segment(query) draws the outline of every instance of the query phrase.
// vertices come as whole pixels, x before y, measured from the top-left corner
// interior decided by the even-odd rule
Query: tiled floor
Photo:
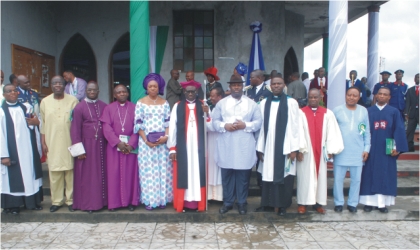
[[[102,223],[95,224],[77,223],[1,223],[1,249],[29,248],[34,249],[171,249],[300,249],[369,249],[373,248],[390,249],[419,249],[419,221],[365,221],[361,222],[302,222],[244,223]]]

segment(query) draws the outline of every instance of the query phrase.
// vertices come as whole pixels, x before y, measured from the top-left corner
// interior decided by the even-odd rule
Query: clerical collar
[[[119,105],[123,107],[123,105],[124,107],[126,103],[121,103],[123,104],[119,103]]]
[[[98,99],[98,98],[94,100],[90,99],[87,97],[85,97],[85,101],[88,103],[96,103]]]
[[[192,104],[196,102],[196,100],[190,101],[187,99],[185,100],[190,104]]]
[[[377,102],[376,105],[380,111],[381,110],[387,105],[386,103],[382,106],[380,106]]]
[[[280,102],[280,96],[274,96],[273,94],[272,102]]]
[[[316,112],[318,108],[312,108],[310,109],[314,112]]]
[[[7,101],[6,102],[9,106],[13,106],[17,105],[17,103],[19,102],[11,103]]]

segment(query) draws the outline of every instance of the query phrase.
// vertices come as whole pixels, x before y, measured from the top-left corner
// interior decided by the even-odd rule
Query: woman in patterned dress
[[[169,160],[169,150],[166,144],[168,137],[168,131],[170,115],[170,107],[167,101],[158,95],[164,94],[165,81],[159,74],[151,73],[144,78],[143,86],[146,90],[147,95],[139,100],[136,105],[134,127],[134,132],[140,134],[138,152],[139,175],[141,192],[139,201],[145,205],[146,210],[152,210],[155,208],[165,208],[167,203],[173,201],[172,174],[172,165]]]

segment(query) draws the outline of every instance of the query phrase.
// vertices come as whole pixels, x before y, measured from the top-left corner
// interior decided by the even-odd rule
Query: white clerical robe
[[[276,125],[278,110],[281,103],[272,101],[270,111],[270,118],[268,126],[268,133],[265,141],[264,130],[264,112],[267,99],[263,99],[259,105],[261,112],[263,115],[263,122],[259,133],[256,150],[260,152],[264,153],[264,162],[260,162],[258,170],[262,175],[262,180],[268,182],[272,182],[274,175],[274,155],[278,152],[275,152],[275,145]],[[288,106],[288,120],[286,128],[283,151],[283,155],[286,155],[285,160],[285,168],[284,177],[291,175],[296,175],[296,164],[291,164],[290,169],[286,172],[286,164],[288,160],[287,155],[293,152],[305,148],[305,143],[302,143],[300,139],[299,134],[303,132],[299,125],[300,113],[298,104],[296,100],[292,98],[287,98]]]
[[[25,192],[10,192],[9,178],[7,166],[1,164],[1,193],[16,196],[31,196],[38,192],[40,187],[42,186],[42,178],[35,179],[35,174],[33,162],[33,156],[31,142],[30,132],[27,125],[24,112],[20,106],[16,106],[12,107],[9,107],[9,111],[14,124],[16,142],[24,187],[25,187]],[[1,158],[9,157],[9,153],[7,143],[6,118],[3,109],[0,108],[0,121],[1,125],[0,142],[0,146]]]
[[[212,120],[208,120],[206,124],[207,130],[207,146],[208,144],[207,150],[208,180],[208,200],[216,200],[223,201],[223,193],[221,173],[221,168],[216,164],[217,154],[216,145],[217,147],[217,138],[219,134],[214,128],[213,125]],[[212,111],[208,111],[211,118],[212,116]]]
[[[311,140],[308,123],[305,113],[299,109],[301,121],[300,124],[303,130],[301,137],[306,146],[299,151],[303,153],[303,161],[297,163],[297,203],[301,205],[313,205],[317,203],[321,205],[327,205],[327,162],[324,158],[324,155],[333,154],[339,154],[344,148],[341,132],[333,112],[327,109],[327,111],[324,115],[322,133],[322,141],[318,176],[317,178],[316,165],[314,155],[312,148]]]
[[[186,124],[187,129],[186,140],[187,151],[188,167],[188,189],[185,189],[185,193],[184,198],[185,201],[201,201],[200,180],[199,157],[197,153],[198,151],[198,139],[197,132],[196,119],[194,110],[196,103],[189,103],[188,105],[190,117],[188,119],[188,124]],[[171,114],[169,128],[169,134],[167,144],[168,148],[176,147],[177,127],[177,113],[178,103],[176,103],[173,108]],[[169,154],[176,153],[174,150],[171,150]],[[197,119],[203,119],[202,117]]]

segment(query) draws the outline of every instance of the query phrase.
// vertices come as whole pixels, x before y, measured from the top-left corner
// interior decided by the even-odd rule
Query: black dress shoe
[[[370,206],[365,205],[363,209],[365,212],[371,212],[373,208],[374,207]]]
[[[335,212],[342,212],[343,208],[343,206],[335,206],[334,209]]]
[[[18,215],[20,213],[20,209],[18,208],[11,208],[10,213],[13,215]]]
[[[128,208],[129,211],[134,211],[135,209],[136,208],[132,205],[129,205]]]
[[[42,206],[38,205],[36,205],[34,209],[33,207],[32,210],[41,210],[44,208]]]
[[[2,213],[5,214],[10,213],[11,209],[10,211],[10,208],[7,208],[3,209]]]
[[[72,205],[70,205],[69,204],[68,209],[70,212],[74,212],[75,211],[72,207]]]
[[[244,215],[247,213],[247,206],[244,204],[240,204],[242,205],[238,205],[238,210],[239,214]]]
[[[219,209],[219,213],[222,214],[224,214],[228,212],[229,210],[233,209],[233,206],[228,206],[224,205]]]
[[[357,208],[352,206],[347,205],[347,208],[349,212],[353,213],[357,213]]]
[[[116,212],[116,209],[109,209],[109,212]]]
[[[93,210],[88,210],[87,212],[90,214],[94,213],[93,212]]]
[[[278,213],[279,216],[284,216],[286,213],[286,208],[282,207],[280,207]]]
[[[52,205],[50,208],[50,212],[55,212],[62,207],[60,206]]]
[[[388,209],[385,207],[383,208],[379,208],[379,211],[382,213],[388,213]]]

